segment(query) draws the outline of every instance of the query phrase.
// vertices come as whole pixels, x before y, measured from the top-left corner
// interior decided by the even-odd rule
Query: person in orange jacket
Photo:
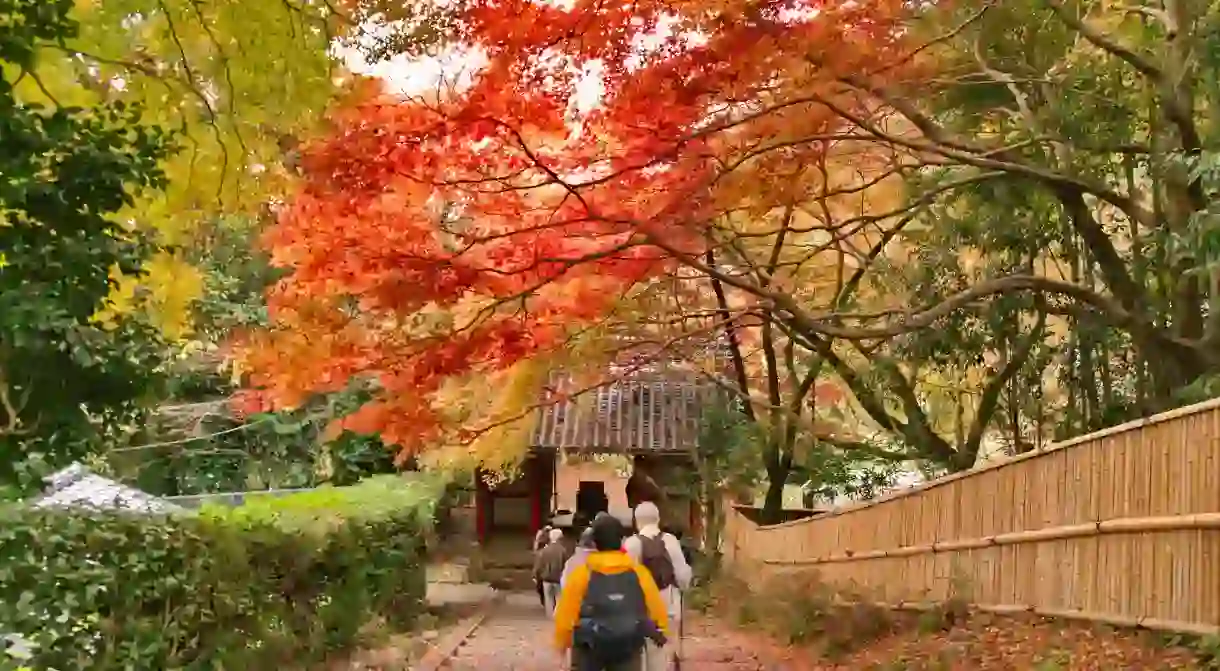
[[[615,517],[604,516],[591,524],[594,550],[582,565],[574,567],[564,583],[555,612],[555,644],[561,652],[570,654],[572,671],[641,671],[645,642],[650,640],[663,646],[667,636],[669,623],[666,605],[650,573],[621,550],[625,534],[623,526]]]

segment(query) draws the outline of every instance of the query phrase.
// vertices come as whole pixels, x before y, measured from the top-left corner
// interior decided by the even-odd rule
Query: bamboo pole
[[[863,561],[876,559],[908,557],[924,554],[980,549],[996,546],[1029,544],[1109,534],[1131,534],[1214,529],[1220,529],[1220,512],[1169,516],[1113,519],[1095,523],[1071,525],[1008,533],[972,539],[955,540],[883,550],[856,553],[844,549],[843,554],[796,560],[763,559],[763,564],[807,567],[824,564]]]

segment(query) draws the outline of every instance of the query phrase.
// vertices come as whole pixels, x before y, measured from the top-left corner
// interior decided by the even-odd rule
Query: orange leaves
[[[387,400],[374,400],[363,405],[351,414],[333,423],[327,429],[327,438],[333,438],[345,431],[361,434],[380,434],[387,444],[405,446],[415,446],[428,439],[436,437],[438,424],[432,409],[417,396],[399,395]]]
[[[450,396],[441,393],[456,381],[484,380],[563,347],[578,330],[602,319],[634,288],[701,257],[727,215],[744,209],[766,217],[774,207],[810,197],[811,164],[824,155],[841,122],[821,100],[860,106],[836,88],[836,77],[873,70],[898,50],[895,27],[904,7],[900,0],[848,3],[664,0],[572,0],[566,3],[523,0],[464,0],[453,7],[461,39],[489,62],[466,89],[409,99],[395,98],[360,81],[332,118],[331,132],[303,147],[303,180],[263,240],[287,275],[269,298],[274,324],[240,343],[250,382],[273,405],[292,405],[311,393],[333,391],[358,378],[374,385],[376,399],[335,428],[376,433],[410,451],[469,427],[445,426]],[[590,110],[579,94],[580,72],[596,63],[602,73],[600,105]]]
[[[277,329],[249,334],[238,339],[236,349],[238,370],[249,374],[252,385],[260,389],[263,399],[254,405],[261,408],[289,408],[299,406],[312,394],[343,390],[352,378],[367,370],[370,363],[370,336],[356,324],[343,320],[341,312],[326,304],[316,301],[302,301],[290,308],[279,307],[274,313]]]

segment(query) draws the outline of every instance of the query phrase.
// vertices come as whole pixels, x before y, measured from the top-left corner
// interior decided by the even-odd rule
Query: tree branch
[[[736,322],[730,318],[730,310],[723,285],[717,275],[709,273],[709,278],[715,297],[719,317],[723,324],[731,361],[736,379],[740,392],[746,400],[743,411],[748,419],[753,423],[757,420],[752,406],[749,400],[749,381],[741,351]],[[705,253],[708,268],[716,269],[717,265],[714,252],[710,246]]]
[[[961,453],[970,455],[972,461],[976,459],[987,427],[997,408],[1004,386],[1017,374],[1027,361],[1035,344],[1041,340],[1046,324],[1047,314],[1046,310],[1039,310],[1037,321],[1026,338],[1021,343],[1017,350],[1011,354],[1001,371],[986,384],[974,416],[971,428],[964,445],[960,449]]]

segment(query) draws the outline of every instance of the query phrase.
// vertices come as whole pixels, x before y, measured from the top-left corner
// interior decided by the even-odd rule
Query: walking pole
[[[684,608],[684,595],[682,591],[678,589],[679,599],[679,613],[677,637],[677,644],[675,650],[673,667],[675,671],[681,671],[681,663],[685,617]]]

